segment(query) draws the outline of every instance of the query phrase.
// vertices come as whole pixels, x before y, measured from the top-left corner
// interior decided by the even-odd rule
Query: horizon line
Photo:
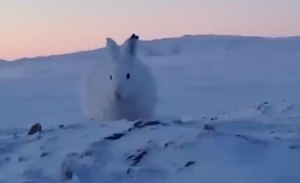
[[[240,37],[244,37],[263,38],[269,38],[273,39],[280,38],[294,38],[299,37],[300,39],[300,34],[298,35],[272,35],[274,36],[268,35],[270,36],[264,35],[259,35],[239,34],[216,34],[213,33],[209,34],[184,34],[176,36],[160,37],[153,38],[147,39],[140,39],[140,41],[144,41],[148,42],[149,41],[153,41],[169,39],[179,39],[185,37],[192,36],[223,36]],[[0,54],[0,60],[2,61],[11,62],[25,60],[31,59],[46,58],[44,57],[58,56],[69,55],[77,53],[86,52],[92,51],[105,48],[105,44],[104,46],[93,49],[81,50],[75,50],[68,52],[55,53],[51,54],[40,55],[29,57],[21,57],[14,59],[3,59]]]

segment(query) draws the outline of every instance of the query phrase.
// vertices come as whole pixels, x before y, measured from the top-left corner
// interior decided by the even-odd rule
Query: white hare
[[[109,62],[102,62],[98,65],[94,65],[92,70],[88,74],[84,81],[83,102],[83,110],[86,117],[90,120],[114,120],[125,119],[131,121],[141,119],[151,118],[155,110],[157,95],[157,90],[154,78],[149,68],[137,58],[137,43],[139,39],[138,35],[132,34],[132,36],[126,40],[122,47],[119,47],[113,39],[107,37],[106,48],[110,57]]]

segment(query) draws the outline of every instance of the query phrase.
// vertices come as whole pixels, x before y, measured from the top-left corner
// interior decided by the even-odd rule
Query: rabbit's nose
[[[121,98],[121,94],[119,92],[115,92],[114,95],[115,99],[120,100]]]

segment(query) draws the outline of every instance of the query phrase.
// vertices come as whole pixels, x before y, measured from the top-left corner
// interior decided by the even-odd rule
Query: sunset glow
[[[142,0],[111,1],[107,0],[47,0],[32,0],[20,1],[0,0],[0,58],[4,59],[11,60],[23,57],[32,57],[42,55],[58,54],[98,48],[104,46],[106,36],[113,37],[117,42],[121,43],[125,37],[134,32],[140,35],[141,39],[151,39],[155,38],[179,36],[186,34],[220,34],[251,35],[274,36],[289,36],[300,35],[300,0],[253,0],[249,1],[243,0],[154,0],[150,1]]]

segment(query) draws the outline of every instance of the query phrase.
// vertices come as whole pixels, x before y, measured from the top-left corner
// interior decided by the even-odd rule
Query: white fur
[[[153,75],[147,66],[137,58],[137,39],[127,39],[122,48],[116,44],[117,43],[108,37],[106,46],[111,59],[93,66],[84,79],[82,102],[83,102],[83,112],[86,117],[91,120],[115,120],[124,119],[132,121],[140,119],[151,118],[155,110],[157,94],[157,90]],[[115,96],[115,92],[119,93],[122,99],[118,100]],[[126,78],[128,72],[130,75],[130,79]],[[110,75],[112,76],[112,80],[110,80]]]

